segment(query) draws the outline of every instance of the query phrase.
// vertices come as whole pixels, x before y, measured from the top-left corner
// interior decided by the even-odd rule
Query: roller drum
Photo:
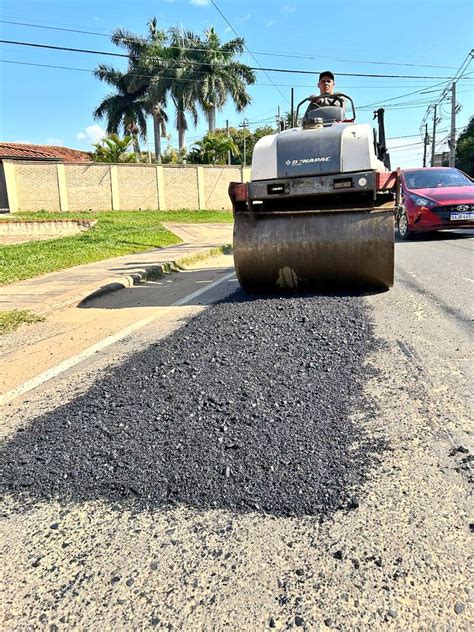
[[[393,286],[394,266],[394,224],[393,211],[361,212],[337,212],[306,214],[262,214],[236,213],[234,228],[234,260],[237,276],[242,287],[249,291],[324,285],[362,286],[387,288]]]

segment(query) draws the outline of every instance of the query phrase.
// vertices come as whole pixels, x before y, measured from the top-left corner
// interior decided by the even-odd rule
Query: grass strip
[[[22,211],[11,214],[0,215],[0,222],[7,222],[27,220],[45,221],[60,220],[73,220],[88,219],[115,218],[135,216],[139,218],[151,216],[155,222],[204,223],[232,223],[233,216],[231,211],[213,210],[177,210],[173,211],[86,211],[64,212],[32,211]]]
[[[0,335],[10,333],[18,328],[23,324],[30,324],[39,322],[43,322],[45,318],[34,313],[28,310],[13,310],[9,311],[0,311]]]
[[[219,256],[223,254],[228,255],[233,253],[232,245],[229,244],[218,247],[210,248],[210,249],[202,253],[181,258],[178,263],[179,267],[183,269],[201,261],[205,260],[209,258]]]
[[[46,212],[24,213],[15,213],[15,220],[30,219],[43,220],[66,219],[97,219],[96,225],[88,231],[75,235],[50,240],[34,241],[0,247],[0,284],[2,285],[63,269],[123,255],[146,251],[153,248],[170,246],[181,243],[181,239],[163,227],[161,221],[196,223],[220,222],[225,223],[233,222],[231,212],[213,211],[116,211],[111,212],[50,213]]]

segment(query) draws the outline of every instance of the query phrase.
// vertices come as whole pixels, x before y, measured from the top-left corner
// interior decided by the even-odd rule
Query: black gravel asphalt
[[[247,297],[239,290],[225,302],[211,306],[171,336],[150,346],[96,381],[87,393],[43,416],[17,434],[1,449],[3,491],[33,502],[55,498],[65,502],[98,499],[134,505],[141,509],[184,503],[195,508],[225,508],[240,511],[263,511],[284,516],[311,514],[325,516],[338,509],[357,507],[367,471],[379,458],[384,445],[365,434],[363,420],[350,421],[354,412],[366,418],[378,414],[372,403],[364,398],[363,387],[374,371],[363,364],[378,344],[373,333],[369,312],[362,296]]]

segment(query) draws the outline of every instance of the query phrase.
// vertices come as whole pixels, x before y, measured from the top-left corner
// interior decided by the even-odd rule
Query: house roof
[[[41,145],[17,143],[4,143],[0,142],[0,159],[39,160],[52,160],[71,163],[84,162],[90,162],[92,157],[86,152],[59,146]]]

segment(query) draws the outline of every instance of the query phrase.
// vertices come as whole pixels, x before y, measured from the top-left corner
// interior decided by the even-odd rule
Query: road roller
[[[357,124],[354,102],[348,95],[337,93],[324,98],[324,104],[319,105],[315,96],[308,97],[298,104],[295,118],[298,123],[300,108],[309,101],[301,121],[296,126],[262,138],[256,144],[253,151],[250,182],[230,183],[229,191],[234,213],[233,253],[236,273],[241,286],[248,291],[267,291],[272,289],[343,285],[388,288],[393,285],[394,267],[394,218],[400,195],[399,172],[390,170],[390,159],[386,149],[383,108],[373,113],[378,120],[378,132],[369,124]]]

